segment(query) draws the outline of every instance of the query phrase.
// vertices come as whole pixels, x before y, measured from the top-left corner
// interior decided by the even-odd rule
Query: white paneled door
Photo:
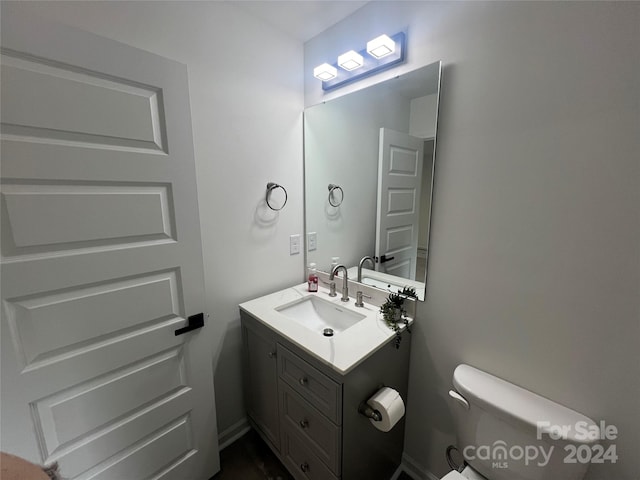
[[[424,140],[410,135],[381,127],[379,141],[379,155],[376,236],[376,269],[400,277],[415,280],[419,229],[420,198],[422,179]]]
[[[116,42],[69,28],[5,15],[2,19],[1,121],[2,347],[1,448],[39,463],[59,462],[63,476],[72,479],[207,479],[218,470],[211,346],[200,328],[177,336],[174,331],[187,325],[187,317],[204,311],[203,271],[186,66]]]

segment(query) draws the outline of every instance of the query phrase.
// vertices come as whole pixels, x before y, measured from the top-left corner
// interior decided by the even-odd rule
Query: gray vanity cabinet
[[[244,346],[245,368],[244,374],[245,380],[245,402],[248,414],[253,421],[265,440],[271,443],[271,448],[280,448],[280,430],[277,362],[277,348],[275,339],[265,331],[252,330],[243,336]]]
[[[245,312],[241,311],[244,350],[245,387],[246,405],[250,422],[297,480],[388,480],[400,463],[403,448],[404,418],[390,432],[384,433],[374,428],[368,419],[358,412],[359,406],[382,386],[394,387],[405,400],[407,396],[410,337],[405,333],[399,351],[392,339],[346,375],[342,375],[317,360]]]

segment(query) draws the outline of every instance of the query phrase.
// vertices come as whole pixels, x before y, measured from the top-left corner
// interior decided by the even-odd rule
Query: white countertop
[[[346,374],[384,345],[395,336],[395,332],[386,325],[377,306],[365,303],[363,307],[355,307],[355,300],[351,297],[349,302],[341,302],[339,293],[336,297],[328,297],[329,290],[321,286],[316,294],[307,291],[307,284],[304,283],[240,304],[240,309],[250,314],[269,328],[280,334],[303,350],[342,375]],[[344,309],[350,310],[366,316],[363,320],[331,337],[325,337],[277,311],[276,308],[307,296],[319,296],[324,300],[335,303]]]

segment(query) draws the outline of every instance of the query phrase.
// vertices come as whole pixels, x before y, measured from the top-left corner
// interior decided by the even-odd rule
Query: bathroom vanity
[[[295,478],[303,480],[360,479],[389,480],[401,462],[405,421],[403,417],[389,432],[378,431],[358,408],[384,385],[397,390],[405,401],[407,397],[410,339],[409,332],[403,331],[399,349],[395,345],[395,333],[385,325],[373,304],[355,308],[353,298],[345,303],[328,295],[329,291],[323,288],[317,293],[307,293],[305,283],[240,305],[243,335],[245,399],[250,422]],[[327,321],[334,331],[333,336],[323,336]],[[321,315],[312,322],[306,317],[319,311]]]

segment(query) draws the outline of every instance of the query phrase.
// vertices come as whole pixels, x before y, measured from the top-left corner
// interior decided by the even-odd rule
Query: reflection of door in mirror
[[[378,183],[375,256],[377,261],[375,270],[407,279],[416,280],[416,273],[418,246],[424,144],[422,139],[386,128],[380,128]]]

